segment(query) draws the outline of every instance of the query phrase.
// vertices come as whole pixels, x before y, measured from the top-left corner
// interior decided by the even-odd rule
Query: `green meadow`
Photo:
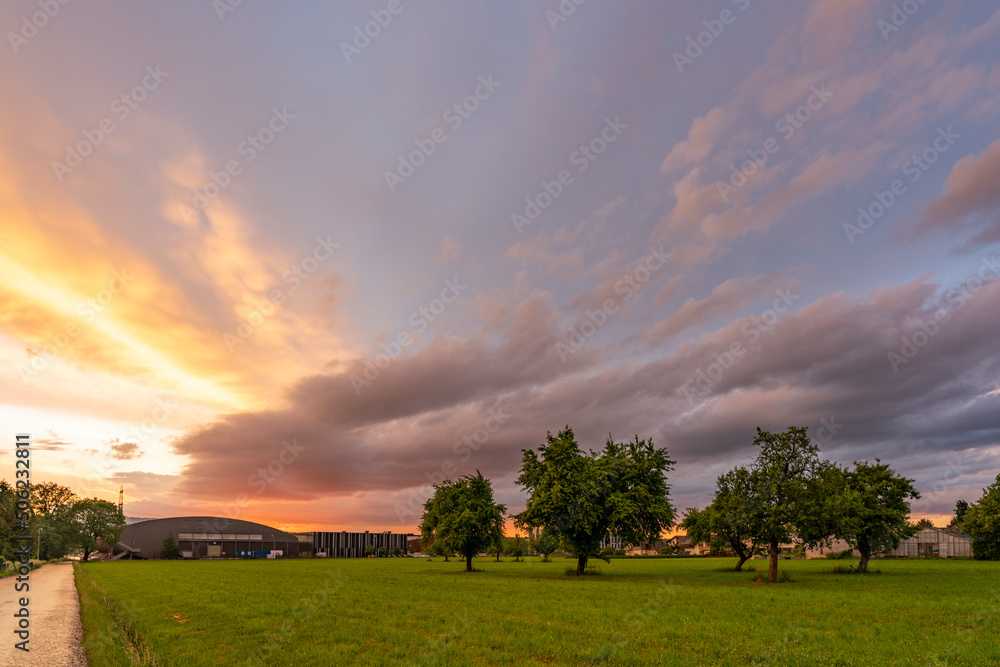
[[[863,577],[835,572],[852,561],[780,561],[783,583],[766,584],[766,561],[748,561],[754,572],[732,573],[733,559],[614,559],[608,564],[597,560],[595,575],[579,577],[568,574],[575,561],[553,558],[550,562],[476,559],[474,573],[465,573],[461,560],[392,558],[234,561],[140,561],[76,564],[88,656],[92,667],[141,664],[170,666],[221,665],[589,665],[868,665],[1000,665],[1000,563],[934,559],[874,560],[875,573]]]

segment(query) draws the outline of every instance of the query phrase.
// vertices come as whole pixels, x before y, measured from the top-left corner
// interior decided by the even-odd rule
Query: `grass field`
[[[379,559],[88,563],[81,566],[81,595],[103,600],[135,642],[152,653],[159,665],[323,665],[327,664],[502,665],[612,664],[617,665],[969,665],[1000,665],[1000,563],[926,559],[872,561],[880,573],[862,577],[830,571],[851,561],[781,561],[792,582],[771,585],[753,580],[767,571],[765,561],[750,561],[756,573],[723,571],[735,562],[727,559],[617,559],[598,565],[602,574],[584,577],[566,576],[574,561],[555,558],[550,562],[477,559],[478,572],[466,574],[460,561],[413,559]],[[99,657],[89,655],[92,667],[103,667]],[[100,613],[96,602],[83,615]]]

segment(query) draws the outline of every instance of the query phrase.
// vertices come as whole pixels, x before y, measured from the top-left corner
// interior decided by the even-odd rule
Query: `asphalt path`
[[[79,600],[74,581],[72,563],[56,563],[45,565],[29,574],[29,592],[19,592],[15,590],[17,575],[0,579],[0,665],[32,667],[87,667],[87,662],[81,645],[82,633],[79,610]],[[13,615],[21,610],[19,599],[28,597],[29,627],[28,653],[14,647],[21,639],[14,633],[18,629],[18,619]]]

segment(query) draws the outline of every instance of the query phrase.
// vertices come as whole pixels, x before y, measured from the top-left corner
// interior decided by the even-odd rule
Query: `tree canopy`
[[[983,495],[979,500],[968,507],[959,525],[962,531],[972,537],[972,555],[975,560],[1000,560],[1000,475],[998,475],[994,483],[983,491]]]
[[[810,442],[806,428],[790,427],[783,433],[771,433],[758,428],[754,443],[761,450],[750,466],[747,486],[754,508],[750,534],[761,544],[768,546],[769,564],[768,580],[772,582],[777,581],[779,545],[795,540],[803,544],[818,544],[833,532],[825,505],[829,499],[828,493],[831,482],[831,464],[819,460],[819,448]]]
[[[522,465],[517,483],[529,492],[526,510],[516,517],[521,525],[546,529],[569,546],[578,560],[576,574],[583,574],[589,557],[601,557],[598,550],[601,541],[614,531],[627,542],[636,544],[656,538],[674,523],[675,511],[670,501],[666,474],[674,465],[665,448],[656,449],[651,441],[637,439],[628,443],[615,443],[610,436],[603,451],[586,454],[580,448],[569,426],[554,436],[548,432],[546,443],[533,450],[523,450]]]
[[[472,558],[481,551],[502,543],[504,518],[507,507],[495,503],[491,484],[478,470],[476,476],[466,476],[454,482],[448,480],[434,485],[435,495],[426,502],[421,525],[421,533],[424,539],[432,537],[436,548],[461,554],[466,560],[466,571],[472,572]]]
[[[856,572],[864,574],[873,551],[891,550],[899,546],[900,541],[908,538],[916,533],[920,526],[908,523],[910,508],[908,500],[920,498],[911,480],[897,475],[892,468],[876,459],[874,464],[867,462],[854,462],[854,470],[840,471],[842,478],[841,490],[834,500],[835,536],[846,541],[862,555]]]
[[[722,475],[717,480],[716,490],[712,503],[703,510],[689,509],[681,524],[694,544],[707,543],[718,549],[727,545],[739,558],[734,570],[740,571],[745,561],[760,551],[760,536],[764,516],[758,499],[752,487],[753,477],[746,467],[737,467]]]
[[[92,552],[98,548],[99,542],[111,546],[116,545],[126,526],[125,518],[120,514],[116,505],[108,501],[92,498],[80,500],[74,503],[71,510],[77,533],[76,541],[84,550],[83,560],[87,560]]]

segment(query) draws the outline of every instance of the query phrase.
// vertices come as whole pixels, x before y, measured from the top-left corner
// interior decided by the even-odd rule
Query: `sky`
[[[0,73],[7,93],[0,97],[0,418],[11,446],[16,432],[33,434],[32,480],[65,483],[80,495],[115,501],[123,486],[127,516],[213,515],[253,520],[289,530],[416,530],[432,483],[482,471],[512,513],[527,499],[515,482],[522,454],[568,424],[584,449],[601,449],[607,439],[649,438],[678,462],[668,476],[678,509],[708,504],[718,475],[752,459],[755,430],[805,426],[825,457],[840,463],[879,459],[916,482],[913,515],[946,524],[958,499],[976,500],[1000,470],[1000,10],[974,0],[649,1],[523,0],[312,2],[14,2],[0,5]],[[0,453],[0,477],[14,477],[13,445]]]

